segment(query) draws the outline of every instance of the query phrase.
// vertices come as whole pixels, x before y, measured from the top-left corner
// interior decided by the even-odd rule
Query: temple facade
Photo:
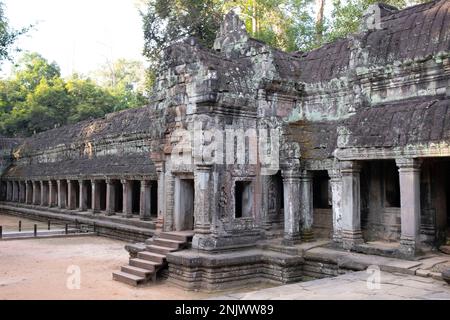
[[[188,289],[214,289],[258,279],[282,283],[297,281],[304,275],[302,257],[295,249],[298,244],[323,240],[332,248],[412,259],[445,243],[450,235],[450,1],[437,0],[402,10],[382,4],[370,6],[357,33],[307,53],[300,52],[286,53],[250,37],[235,13],[226,14],[213,48],[204,48],[193,37],[174,43],[165,50],[149,105],[46,131],[25,139],[3,139],[0,210],[37,218],[96,223],[100,234],[138,242],[165,233],[192,232],[192,243],[184,249],[167,253],[169,280]]]

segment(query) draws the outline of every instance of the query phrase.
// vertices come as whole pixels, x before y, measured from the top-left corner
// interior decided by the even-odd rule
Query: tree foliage
[[[131,71],[126,67],[136,63],[123,60],[113,63],[122,67],[116,74],[118,81],[101,85],[88,78],[83,78],[76,74],[67,79],[61,77],[59,66],[55,63],[50,63],[40,55],[36,53],[26,53],[19,61],[10,78],[0,81],[0,133],[9,136],[24,136],[66,124],[76,122],[87,119],[100,117],[110,112],[145,105],[146,99],[143,94],[130,84],[135,78],[135,71]],[[107,74],[107,70],[100,70],[99,73]]]
[[[277,48],[288,51],[308,51],[329,42],[348,35],[357,31],[364,11],[372,4],[379,0],[183,0],[149,0],[146,9],[142,12],[145,43],[144,55],[148,57],[153,63],[157,63],[161,50],[177,39],[188,36],[195,36],[204,44],[211,47],[223,16],[227,12],[232,9],[236,9],[245,23],[248,31],[252,37],[263,41]],[[428,0],[384,0],[383,2],[401,8]],[[332,12],[331,17],[326,17],[320,13],[326,6],[332,6]]]
[[[4,10],[4,5],[2,1],[0,1],[0,63],[6,59],[12,59],[12,54],[11,52],[14,48],[14,44],[20,36],[28,31],[31,26],[18,30],[12,29],[9,25],[8,20],[5,15]]]

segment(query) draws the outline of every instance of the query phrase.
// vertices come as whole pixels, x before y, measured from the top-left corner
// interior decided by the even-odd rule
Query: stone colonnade
[[[120,214],[129,218],[133,217],[133,208],[139,208],[139,216],[141,220],[150,220],[152,216],[152,205],[152,180],[148,179],[135,180],[127,179],[108,179],[83,179],[75,180],[67,179],[45,180],[4,180],[2,184],[3,190],[3,200],[10,202],[14,202],[45,207],[57,207],[63,209],[82,211],[90,211],[94,213],[98,213],[103,211],[108,215]],[[116,191],[118,182],[122,187],[123,193],[121,201],[122,205],[120,209],[117,205],[119,195]],[[139,193],[138,198],[133,193],[133,183],[140,183],[139,188],[134,187]],[[163,194],[158,189],[158,201]],[[106,184],[105,192],[102,192],[102,184]],[[103,201],[106,206],[102,207]]]

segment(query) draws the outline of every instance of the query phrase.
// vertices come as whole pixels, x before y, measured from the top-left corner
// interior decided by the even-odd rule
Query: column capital
[[[106,184],[110,184],[110,185],[114,184],[115,179],[110,178],[106,178],[105,181]]]
[[[341,169],[340,171],[342,175],[348,174],[359,173],[361,170],[361,164],[357,161],[341,161],[340,164],[341,165]]]
[[[195,171],[201,171],[208,172],[212,170],[212,165],[210,164],[197,164],[195,167]]]
[[[155,170],[158,172],[163,172],[165,168],[165,162],[161,161],[157,161],[159,162],[154,162]]]
[[[396,164],[399,169],[399,171],[415,171],[420,170],[421,164],[422,164],[422,160],[421,159],[411,158],[399,158],[395,160],[396,162]]]
[[[139,181],[141,182],[141,187],[150,187],[151,185],[151,180],[143,180]]]
[[[300,168],[292,168],[290,169],[283,169],[281,172],[282,178],[285,179],[300,179],[301,173],[299,169]]]
[[[304,169],[302,169],[299,173],[300,179],[303,180],[310,180],[313,178],[313,174],[312,171]]]
[[[334,168],[336,169],[330,169],[328,170],[328,174],[330,178],[331,182],[332,181],[340,180],[342,176],[341,173],[340,169]]]
[[[126,179],[120,179],[120,182],[123,184],[125,184],[130,180]]]

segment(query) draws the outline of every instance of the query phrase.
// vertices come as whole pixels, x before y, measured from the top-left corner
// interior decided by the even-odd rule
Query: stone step
[[[178,241],[183,242],[190,242],[192,241],[193,233],[189,233],[173,232],[163,232],[159,234],[158,238],[161,239],[165,239]]]
[[[136,267],[148,270],[148,271],[153,272],[157,269],[155,268],[161,265],[160,264],[155,262],[141,259],[137,258],[133,258],[129,260],[129,264],[134,267]]]
[[[160,246],[154,245],[150,245],[146,247],[146,251],[160,254],[164,255],[168,254],[177,250],[177,249]]]
[[[181,241],[177,240],[166,239],[162,238],[158,238],[154,239],[152,244],[163,247],[173,248],[178,250],[186,245],[186,242]]]
[[[137,257],[140,259],[144,260],[151,261],[161,264],[164,264],[167,256],[156,253],[145,251],[141,251],[143,252],[139,252]]]
[[[115,271],[117,272],[113,272],[113,280],[114,280],[130,285],[134,286],[138,286],[139,284],[144,283],[146,279],[143,277],[138,276],[124,272],[120,271]]]
[[[125,273],[130,274],[147,279],[154,273],[146,269],[141,268],[128,265],[121,267],[121,271]]]

